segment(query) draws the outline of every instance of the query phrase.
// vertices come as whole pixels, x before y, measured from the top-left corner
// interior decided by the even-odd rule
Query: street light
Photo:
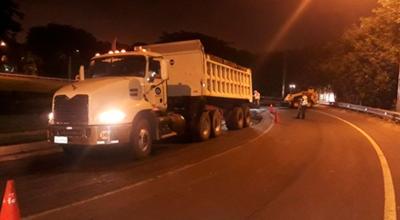
[[[292,84],[294,83],[290,84],[289,85],[289,93],[291,94],[295,91],[296,87],[296,84]]]
[[[4,41],[0,41],[0,46],[2,47],[6,47],[7,45]]]

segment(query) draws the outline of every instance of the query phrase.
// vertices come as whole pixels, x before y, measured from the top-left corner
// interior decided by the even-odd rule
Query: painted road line
[[[63,206],[51,209],[31,215],[23,218],[28,220],[42,218],[47,215],[51,214],[70,208],[75,207],[86,204],[93,201],[104,198],[111,195],[133,189],[139,186],[141,186],[159,179],[180,173],[181,172],[197,166],[203,164],[207,162],[226,155],[241,148],[247,144],[254,142],[266,134],[272,129],[274,124],[272,120],[271,123],[266,130],[263,131],[256,137],[243,144],[241,144],[223,152],[214,155],[200,161],[190,164],[184,166],[164,173],[151,178],[146,179],[124,187],[111,191],[101,194],[82,200]]]
[[[339,120],[347,124],[355,129],[363,135],[370,143],[373,147],[378,157],[382,170],[383,177],[384,183],[384,220],[397,220],[395,193],[393,181],[390,168],[386,158],[380,146],[376,143],[374,139],[363,130],[354,124],[333,114],[318,111],[314,111],[320,113]]]

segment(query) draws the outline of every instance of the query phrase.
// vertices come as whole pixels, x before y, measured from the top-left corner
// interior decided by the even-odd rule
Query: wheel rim
[[[243,117],[244,119],[242,111],[240,114],[239,112],[238,119],[238,123],[241,128],[243,124]]]
[[[139,133],[138,144],[139,149],[143,151],[147,151],[148,147],[149,149],[150,141],[150,137],[149,133],[147,129],[144,129],[142,128]]]
[[[249,111],[246,111],[246,117],[245,115],[246,124],[249,125],[250,125],[251,120],[250,113]]]
[[[214,121],[214,125],[216,125],[214,127],[215,133],[219,133],[221,130],[221,121],[217,116]]]
[[[205,121],[208,123],[204,123],[202,127],[202,134],[204,137],[208,136],[210,128],[210,124],[209,121]]]

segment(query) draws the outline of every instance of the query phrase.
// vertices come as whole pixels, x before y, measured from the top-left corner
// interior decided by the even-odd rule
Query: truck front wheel
[[[134,157],[137,158],[142,158],[146,157],[151,153],[152,143],[152,137],[151,128],[149,122],[145,119],[138,119],[133,125],[133,127],[131,135],[131,149]]]
[[[227,122],[227,126],[229,130],[234,130],[243,128],[244,120],[244,116],[243,111],[241,107],[234,107],[232,111],[230,112],[229,117]]]

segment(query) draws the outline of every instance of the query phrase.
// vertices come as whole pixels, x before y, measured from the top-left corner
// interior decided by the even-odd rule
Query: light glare
[[[51,122],[54,118],[54,116],[53,112],[50,112],[48,115],[49,122],[50,120]]]
[[[100,122],[108,124],[113,124],[121,122],[125,117],[125,113],[121,112],[123,111],[115,110],[112,110],[104,112],[99,115]]]

